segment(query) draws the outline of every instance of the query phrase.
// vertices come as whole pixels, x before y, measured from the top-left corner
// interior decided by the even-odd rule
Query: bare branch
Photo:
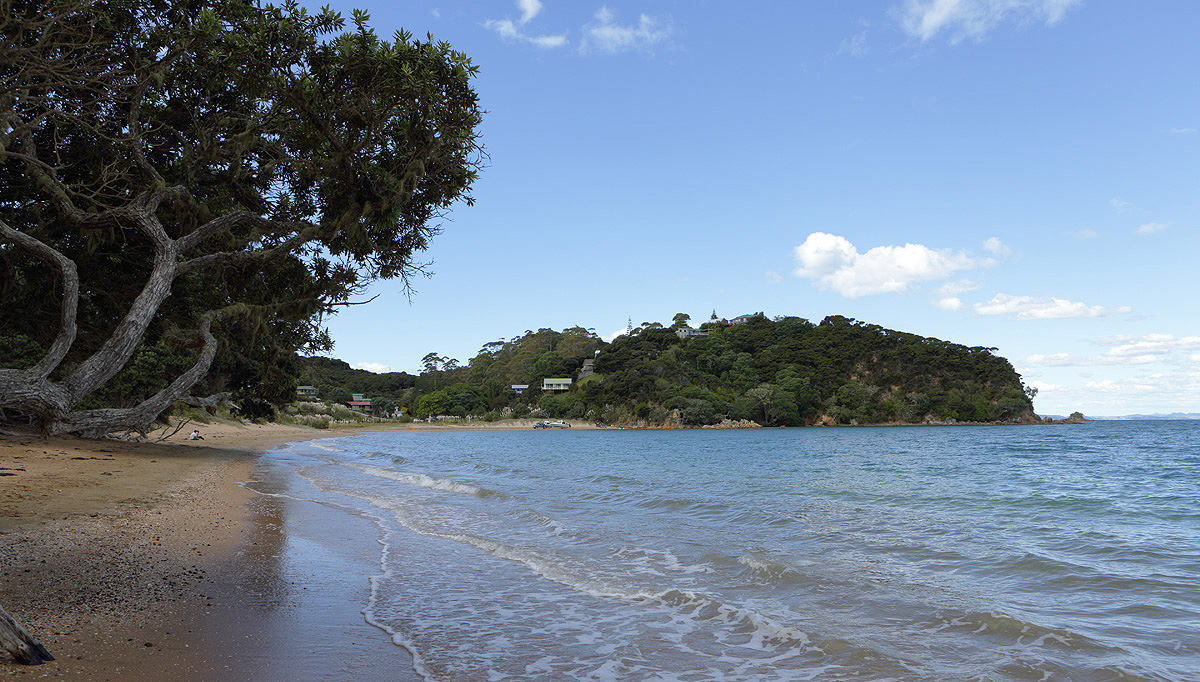
[[[166,430],[171,428],[169,425],[163,428],[164,433],[155,439],[156,443],[161,442],[173,436],[183,429],[187,424],[191,423],[191,419],[179,419],[177,425],[168,434]]]
[[[377,294],[364,301],[359,301],[353,302],[349,301],[332,303],[328,304],[331,307],[344,307],[362,305],[368,304],[378,298],[379,294]]]
[[[79,279],[76,264],[56,250],[37,239],[12,228],[0,219],[0,235],[32,252],[39,258],[57,268],[61,274],[63,290],[61,305],[59,333],[46,354],[35,366],[26,371],[37,380],[46,379],[60,364],[75,341],[77,330],[76,318],[79,300]]]

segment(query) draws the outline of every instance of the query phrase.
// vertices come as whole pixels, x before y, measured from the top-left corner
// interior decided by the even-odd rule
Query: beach
[[[158,444],[0,436],[0,604],[48,648],[56,660],[40,666],[22,666],[0,651],[0,677],[94,680],[416,680],[407,652],[391,643],[390,636],[366,623],[361,612],[372,572],[378,570],[378,550],[368,529],[327,528],[324,534],[339,538],[340,547],[297,562],[284,526],[294,524],[319,531],[329,518],[318,507],[265,494],[270,482],[258,482],[256,493],[243,484],[255,478],[262,452],[287,442],[323,437],[331,432],[281,425],[199,424],[204,440],[186,441],[187,429]]]

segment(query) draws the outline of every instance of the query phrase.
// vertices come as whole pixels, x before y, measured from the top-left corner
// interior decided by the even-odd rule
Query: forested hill
[[[988,348],[966,346],[892,330],[834,315],[817,324],[795,317],[742,316],[733,323],[715,319],[694,330],[687,326],[688,316],[680,314],[670,327],[648,322],[608,344],[588,330],[577,327],[558,332],[546,328],[511,340],[488,343],[467,365],[430,353],[420,376],[404,374],[373,375],[327,359],[309,359],[302,380],[323,390],[374,393],[368,397],[407,407],[413,415],[471,415],[490,419],[531,414],[623,424],[629,423],[703,425],[746,419],[766,426],[829,423],[1021,422],[1034,420],[1031,398],[1011,364]],[[541,391],[543,378],[572,378],[570,390],[562,392]],[[579,376],[587,359],[594,360],[594,374]],[[512,385],[528,384],[530,388],[518,395]]]

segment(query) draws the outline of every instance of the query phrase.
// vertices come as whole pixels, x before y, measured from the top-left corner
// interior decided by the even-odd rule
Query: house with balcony
[[[543,378],[542,390],[552,392],[559,393],[569,391],[571,385],[573,380],[570,378]]]
[[[370,399],[364,397],[364,394],[356,394],[351,394],[352,399],[345,404],[352,410],[369,414],[373,412],[371,401]]]

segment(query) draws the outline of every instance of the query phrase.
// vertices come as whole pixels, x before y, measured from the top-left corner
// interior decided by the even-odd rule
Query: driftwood
[[[48,652],[44,646],[24,630],[4,609],[0,606],[0,647],[10,652],[18,663],[29,665],[38,665],[46,661],[54,660],[53,656]]]

